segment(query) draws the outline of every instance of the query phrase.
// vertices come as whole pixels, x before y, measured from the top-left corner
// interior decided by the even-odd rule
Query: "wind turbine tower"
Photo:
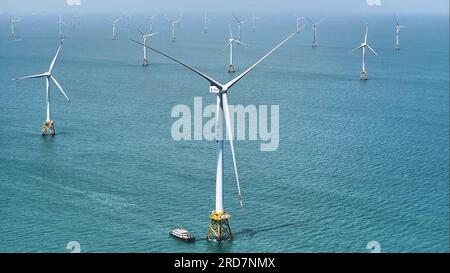
[[[175,33],[175,29],[177,25],[177,24],[182,20],[178,19],[172,22],[172,42],[175,42],[176,40]]]
[[[401,29],[406,27],[407,26],[403,26],[399,25],[399,23],[395,14],[394,13],[394,17],[396,24],[395,28],[396,34],[396,40],[394,49],[396,50],[400,50],[399,35]]]
[[[312,20],[307,17],[306,18],[307,20],[311,22],[313,31],[313,36],[312,47],[317,47],[317,41],[316,43],[317,36],[317,32],[318,26],[319,26],[321,22],[323,22],[324,19],[321,19],[321,20],[317,22],[313,22]]]
[[[253,13],[252,18],[252,32],[256,32],[256,21],[260,19],[259,17],[256,17]]]
[[[360,76],[361,81],[362,80],[367,80],[368,78],[368,73],[366,69],[366,50],[367,48],[371,51],[376,55],[378,56],[377,52],[369,45],[367,41],[368,35],[368,27],[366,24],[366,28],[364,40],[359,47],[356,48],[351,51],[353,52],[357,50],[362,49],[362,68]]]
[[[163,52],[147,46],[150,49],[182,65],[209,82],[209,92],[216,97],[216,115],[215,126],[217,150],[216,173],[215,209],[210,213],[210,224],[208,229],[207,238],[211,240],[221,241],[226,240],[231,240],[233,237],[229,222],[231,215],[224,210],[223,182],[224,136],[223,132],[224,120],[230,144],[234,170],[241,208],[243,206],[236,160],[233,141],[233,129],[231,126],[231,118],[228,101],[228,93],[232,87],[260,63],[295,35],[297,31],[290,35],[281,42],[254,64],[238,76],[225,84],[220,83],[209,76]],[[143,46],[146,46],[138,41],[133,41]]]
[[[121,20],[121,18],[119,18],[112,21],[112,40],[116,40],[117,39],[116,34],[116,28],[117,22],[118,24]]]
[[[13,38],[17,35],[16,34],[17,23],[21,21],[21,20],[14,17],[12,19],[11,17],[10,24],[10,29],[11,33],[10,34],[11,38]]]
[[[145,34],[141,31],[139,30],[140,34],[141,33],[143,41],[143,61],[142,66],[148,66],[149,62],[148,63],[147,52],[147,38],[157,35],[159,33],[153,33]]]
[[[242,27],[247,21],[244,21],[240,19],[234,14],[233,15],[237,22],[238,26],[238,34],[239,32],[238,40],[241,41],[242,41],[242,35],[241,37]]]
[[[20,77],[15,78],[14,80],[18,80],[38,78],[45,78],[46,86],[46,119],[43,125],[42,131],[42,135],[55,135],[56,133],[54,122],[51,118],[50,97],[50,82],[53,82],[57,88],[68,101],[70,102],[69,98],[66,94],[57,80],[53,77],[52,72],[57,59],[62,47],[62,42],[60,44],[57,51],[51,63],[48,71],[41,74],[34,75],[30,76]]]
[[[231,26],[229,26],[229,30],[230,38],[228,39],[228,43],[225,47],[230,49],[229,59],[229,63],[228,72],[230,73],[234,73],[235,71],[235,67],[233,61],[233,45],[234,43],[242,45],[247,45],[235,39],[234,38],[232,33]]]

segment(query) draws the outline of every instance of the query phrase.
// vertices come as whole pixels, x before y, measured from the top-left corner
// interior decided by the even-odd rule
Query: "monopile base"
[[[395,45],[394,49],[396,50],[400,50],[400,46],[398,45],[399,44]]]
[[[54,136],[56,134],[55,125],[54,127],[54,122],[51,120],[47,121],[45,121],[42,128],[42,135],[50,135]]]
[[[368,78],[368,72],[366,71],[361,71],[360,78],[362,80],[367,80]]]
[[[233,64],[230,64],[228,69],[228,73],[235,73],[235,68]]]
[[[148,60],[147,59],[143,59],[142,67],[143,66],[148,66]]]
[[[229,219],[231,215],[225,212],[217,212],[213,211],[209,217],[211,221],[210,220],[210,225],[208,230],[207,239],[210,240],[214,240],[219,242],[233,239],[233,237],[229,223]]]

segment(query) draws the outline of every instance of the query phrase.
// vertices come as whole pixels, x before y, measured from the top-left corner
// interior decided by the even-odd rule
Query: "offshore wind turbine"
[[[177,24],[182,20],[180,19],[178,19],[172,22],[172,42],[175,42],[176,41],[175,32],[175,28]]]
[[[368,35],[368,25],[366,25],[366,30],[364,40],[359,47],[356,48],[351,51],[353,52],[359,49],[362,49],[362,70],[360,75],[360,79],[363,80],[367,80],[368,78],[368,73],[366,69],[365,59],[366,57],[366,47],[376,55],[378,56],[378,53],[369,45],[367,41]]]
[[[117,36],[116,38],[116,27],[117,23],[121,21],[121,18],[118,18],[112,21],[112,40],[116,40]]]
[[[229,240],[233,238],[229,223],[230,214],[224,210],[223,195],[223,152],[224,148],[223,127],[223,119],[225,119],[226,129],[230,144],[236,181],[241,207],[243,206],[242,194],[241,193],[238,173],[233,141],[233,129],[231,126],[230,112],[228,104],[228,93],[230,89],[260,63],[294,36],[297,32],[291,34],[250,67],[232,80],[225,84],[220,83],[209,76],[163,52],[148,46],[146,47],[182,65],[203,78],[209,82],[209,92],[216,96],[216,118],[215,122],[217,150],[216,175],[215,210],[212,211],[209,217],[210,221],[207,238],[211,240],[215,237],[216,241]],[[146,46],[141,43],[133,40],[135,42],[143,46]]]
[[[396,24],[395,31],[396,29],[396,41],[394,49],[396,50],[400,50],[399,36],[400,30],[401,28],[405,28],[407,26],[403,26],[399,25],[399,23],[395,14],[394,13],[394,17]]]
[[[317,29],[320,23],[323,22],[324,19],[319,20],[319,21],[314,23],[312,20],[307,17],[306,18],[307,20],[311,22],[313,30],[313,36],[312,47],[317,47],[316,39],[317,37]]]
[[[11,38],[14,38],[16,36],[16,32],[17,22],[20,22],[21,20],[14,17],[12,19],[11,17],[10,24],[10,29],[11,33],[10,34]]]
[[[253,13],[252,18],[252,32],[256,32],[256,21],[260,19],[259,17],[256,17]]]
[[[235,67],[233,63],[233,43],[236,43],[242,45],[247,45],[244,43],[235,39],[234,38],[232,33],[231,26],[229,26],[229,30],[230,38],[228,39],[228,43],[225,48],[225,49],[228,48],[230,49],[229,62],[228,72],[230,73],[234,73],[235,71]]]
[[[208,31],[208,21],[210,21],[208,17],[206,12],[205,11],[204,18],[204,33],[205,35]]]
[[[141,33],[143,40],[143,61],[142,66],[148,66],[149,62],[148,63],[147,52],[147,38],[157,35],[159,33],[153,33],[145,34],[141,31],[139,30],[140,34]]]
[[[154,21],[156,17],[156,15],[152,15],[149,22],[149,33],[153,33],[153,29]]]
[[[299,30],[304,27],[304,24],[301,28],[300,25],[300,21],[306,17],[302,17],[296,16],[296,29]]]
[[[242,41],[241,33],[241,29],[242,25],[243,25],[248,21],[244,20],[240,20],[234,13],[233,15],[236,20],[238,24],[238,29],[239,35],[238,40],[241,41]]]
[[[59,37],[61,41],[64,37],[63,30],[63,26],[66,25],[62,20],[62,16],[60,14],[59,16],[59,20],[57,24],[59,25]]]
[[[55,130],[54,122],[51,118],[50,103],[50,81],[52,81],[65,98],[70,102],[70,100],[56,79],[53,77],[52,72],[58,56],[60,52],[62,47],[62,43],[61,42],[47,72],[40,74],[30,76],[18,77],[12,80],[18,80],[38,78],[45,78],[46,84],[46,119],[43,125],[42,131],[42,135],[55,135],[56,131]]]

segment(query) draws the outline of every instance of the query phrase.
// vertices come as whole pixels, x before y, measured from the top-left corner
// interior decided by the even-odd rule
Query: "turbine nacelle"
[[[226,90],[221,90],[223,89],[216,87],[218,86],[211,85],[209,88],[209,92],[215,94],[220,94],[226,92],[228,91]]]

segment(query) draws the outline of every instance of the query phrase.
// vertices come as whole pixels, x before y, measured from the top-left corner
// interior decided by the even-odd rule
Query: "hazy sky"
[[[342,13],[346,12],[357,13],[373,12],[400,13],[449,13],[449,0],[0,0],[0,13],[31,13],[35,12],[42,13],[49,13],[70,12],[78,9],[82,12],[124,12],[133,13],[137,12],[150,13],[163,11],[168,13],[173,12],[191,12],[218,11],[229,12],[233,11],[238,12],[250,12],[265,13],[274,12],[278,13],[283,12],[290,12],[302,14],[311,13]],[[79,6],[72,5],[82,2]]]

